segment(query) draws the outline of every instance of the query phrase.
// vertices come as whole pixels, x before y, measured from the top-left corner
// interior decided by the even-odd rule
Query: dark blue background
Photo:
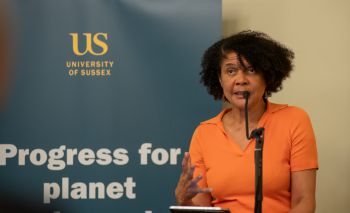
[[[158,166],[151,164],[144,166],[140,165],[138,149],[142,143],[149,142],[156,148],[180,148],[187,151],[192,132],[198,123],[215,115],[220,109],[220,103],[215,103],[199,82],[199,76],[201,55],[207,47],[220,38],[221,30],[221,1],[217,0],[64,0],[57,1],[37,0],[12,1],[13,7],[13,22],[16,38],[16,65],[11,86],[9,108],[1,115],[0,126],[0,143],[14,144],[19,148],[41,148],[47,151],[65,144],[69,148],[90,148],[96,151],[100,148],[108,148],[112,150],[122,147],[129,151],[130,162],[124,166],[102,166],[95,164],[91,166],[83,166],[78,163],[61,171],[49,171],[46,166],[34,166],[29,163],[23,167],[17,166],[17,158],[9,160],[7,166],[0,167],[0,189],[4,192],[9,192],[23,198],[31,197],[35,201],[42,203],[44,182],[60,182],[62,177],[69,177],[71,182],[102,182],[107,183],[125,181],[125,177],[133,177],[136,184],[136,200],[129,200],[124,197],[118,200],[65,200],[59,199],[51,201],[62,213],[111,212],[143,212],[150,209],[155,213],[166,212],[169,205],[174,205],[174,190],[180,171],[181,157],[177,166],[170,165]],[[108,33],[109,52],[103,56],[88,56],[78,57],[73,54],[70,32],[88,33],[104,32]],[[113,60],[112,77],[69,77],[65,66],[66,60]]]

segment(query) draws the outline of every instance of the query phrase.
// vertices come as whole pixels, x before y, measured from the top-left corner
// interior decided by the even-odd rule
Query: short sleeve
[[[293,119],[295,119],[294,125],[291,129],[291,155],[290,161],[291,171],[299,171],[309,169],[318,169],[318,164],[316,142],[314,133],[310,119],[306,112],[300,109],[298,109],[294,114]]]
[[[192,137],[192,138],[189,151],[191,159],[191,163],[194,165],[195,165],[194,177],[197,177],[198,175],[202,175],[203,177],[198,184],[199,187],[202,188],[206,188],[207,186],[206,171],[206,167],[203,158],[203,152],[201,144],[200,133],[201,132],[200,127],[197,127]]]

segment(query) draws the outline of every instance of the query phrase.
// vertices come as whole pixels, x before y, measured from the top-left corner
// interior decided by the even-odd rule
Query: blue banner
[[[215,0],[117,0],[63,0],[57,1],[37,0],[19,1],[11,1],[11,23],[14,31],[15,67],[12,73],[7,110],[0,115],[0,191],[9,197],[51,207],[55,212],[68,213],[118,212],[149,213],[167,212],[168,206],[175,204],[174,191],[180,172],[183,153],[187,150],[192,133],[198,123],[216,114],[220,108],[220,104],[213,101],[199,81],[201,55],[209,45],[221,37],[221,1]]]

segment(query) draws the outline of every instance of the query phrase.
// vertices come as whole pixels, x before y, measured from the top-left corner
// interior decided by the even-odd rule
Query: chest
[[[247,147],[250,142],[246,135],[246,131],[245,127],[239,126],[241,127],[234,127],[224,126],[225,132],[225,133],[227,136],[231,141],[233,143],[237,146],[243,151],[246,150]],[[252,128],[253,127],[249,128],[252,129]]]
[[[254,194],[255,173],[254,158],[255,140],[247,141],[244,129],[231,134],[227,133],[230,131],[218,131],[216,135],[215,147],[213,147],[213,141],[207,141],[203,145],[205,164],[207,171],[207,180],[208,186],[214,189],[214,197],[223,199],[228,196],[243,194]],[[274,194],[288,191],[290,186],[290,154],[289,137],[272,137],[276,133],[272,133],[268,128],[265,134],[264,155],[263,159],[264,193]]]

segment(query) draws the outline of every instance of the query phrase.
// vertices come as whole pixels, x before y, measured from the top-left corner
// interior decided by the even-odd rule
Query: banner
[[[9,1],[10,20],[14,34],[13,41],[14,63],[15,69],[11,70],[7,108],[0,116],[0,197],[11,198],[21,205],[21,201],[50,208],[53,212],[70,213],[116,212],[149,213],[168,212],[168,206],[175,204],[174,192],[180,172],[183,154],[188,148],[193,130],[200,122],[214,116],[220,109],[220,104],[213,101],[199,81],[201,57],[206,48],[221,37],[221,1],[215,0],[114,0],[63,0],[57,1],[37,0]]]

